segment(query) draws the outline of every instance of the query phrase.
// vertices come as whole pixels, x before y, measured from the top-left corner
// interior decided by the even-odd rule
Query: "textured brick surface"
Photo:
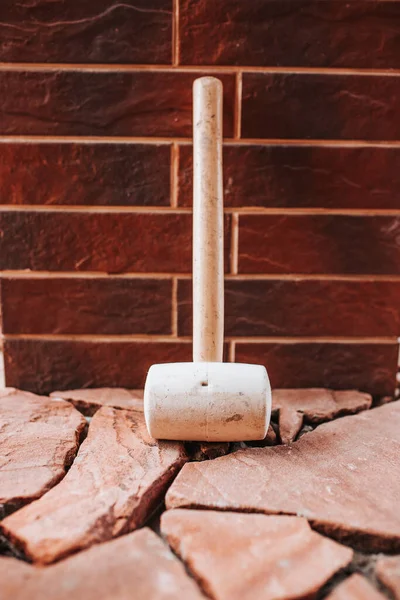
[[[246,138],[321,139],[397,140],[400,134],[400,119],[396,109],[396,99],[400,93],[400,76],[388,77],[367,75],[315,74],[278,73],[274,74],[254,73],[244,73],[243,81],[242,136]]]
[[[154,363],[191,361],[191,344],[179,342],[93,342],[26,340],[5,340],[5,372],[8,385],[22,388],[38,393],[47,393],[57,389],[73,389],[87,387],[112,387],[143,388],[148,368]],[[236,361],[266,365],[273,387],[290,388],[328,387],[340,389],[358,389],[379,396],[394,395],[397,367],[398,347],[396,343],[339,343],[252,343],[238,341],[236,345]],[[225,348],[225,361],[227,358],[227,348]]]
[[[141,206],[168,206],[170,202],[170,145],[92,143],[79,144],[31,143],[5,143],[0,145],[0,204],[63,205]]]
[[[225,205],[234,207],[311,208],[349,209],[354,208],[400,208],[400,152],[399,148],[377,147],[354,148],[339,146],[326,147],[320,146],[296,146],[282,145],[225,145],[223,154],[224,166],[224,199]],[[192,146],[182,144],[179,149],[179,205],[190,206],[192,202]]]
[[[400,218],[396,216],[301,215],[289,215],[244,215],[239,218],[239,273],[289,273],[322,274],[326,273],[339,274],[400,274],[400,246],[398,242],[400,231]]]
[[[368,281],[314,281],[309,280],[291,281],[275,279],[277,280],[226,280],[225,285],[225,335],[233,336],[396,336],[400,330],[400,311],[398,305],[400,290],[400,282]],[[191,335],[192,325],[192,282],[188,280],[180,280],[178,286],[178,331],[180,335]]]
[[[189,272],[191,268],[191,257],[192,219],[190,214],[112,213],[108,214],[100,213],[14,212],[0,212],[0,228],[5,231],[0,241],[0,269],[24,269],[58,271],[101,271],[110,273],[131,272]],[[229,254],[229,228],[230,220],[228,215],[225,220],[226,242],[225,246],[226,264]]]
[[[42,334],[171,334],[171,281],[166,279],[49,279],[2,279],[1,284],[3,307],[3,333]],[[20,302],[23,298],[23,308]]]
[[[3,0],[0,12],[1,21],[0,32],[2,43],[0,47],[0,60],[4,62],[11,61],[23,62],[106,63],[170,63],[172,48],[172,0],[127,0],[120,3],[109,0],[90,0],[51,2],[40,0],[29,3],[16,3],[11,0]]]
[[[358,389],[378,396],[393,395],[396,384],[396,377],[398,353],[398,345],[394,342],[390,344],[377,343],[371,344],[358,342],[354,339],[354,343],[343,343],[339,341],[332,343],[256,343],[236,342],[236,362],[262,364],[266,366],[273,388],[300,388],[327,387],[339,389]]]
[[[109,136],[192,136],[192,83],[198,74],[179,72],[145,71],[128,72],[84,71],[0,71],[0,86],[3,91],[0,103],[0,134],[73,135]],[[224,136],[231,136],[233,127],[234,76],[218,74],[224,85]]]
[[[91,342],[28,340],[6,340],[5,345],[5,372],[8,385],[42,393],[48,393],[58,389],[72,389],[88,387],[110,387],[143,388],[148,369],[155,363],[191,361],[192,351],[190,343],[168,342]]]
[[[274,66],[350,67],[387,68],[400,66],[400,48],[397,30],[392,26],[400,16],[400,6],[398,2],[376,2],[344,1],[326,2],[318,0],[253,0],[249,2],[239,2],[235,0],[224,0],[213,5],[205,0],[183,0],[180,8],[181,58],[183,64],[200,64]]]

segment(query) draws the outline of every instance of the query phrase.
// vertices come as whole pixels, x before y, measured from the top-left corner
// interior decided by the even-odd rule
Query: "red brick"
[[[400,218],[395,216],[302,215],[242,215],[239,219],[239,273],[306,273],[359,274],[400,274],[400,246],[398,242],[400,234]]]
[[[111,213],[47,212],[23,211],[24,212],[5,211],[0,214],[0,227],[5,233],[0,239],[0,269],[23,269],[57,271],[99,271],[109,273],[136,272],[191,272],[192,218],[190,214],[165,213],[161,214],[149,213]],[[227,269],[229,261],[229,230],[230,220],[227,216],[225,222],[226,233],[225,252]]]
[[[292,281],[275,279],[277,280],[226,280],[225,285],[225,334],[231,336],[397,336],[400,329],[400,310],[399,306],[400,282],[371,281],[299,280]],[[192,282],[188,280],[180,280],[178,286],[178,335],[190,335],[192,328]]]
[[[397,99],[400,94],[400,76],[340,74],[268,73],[244,73],[243,80],[242,137],[246,138],[291,139],[398,140],[400,135],[400,117],[397,110]]]
[[[224,201],[226,206],[239,207],[306,208],[378,208],[400,208],[400,152],[399,148],[377,147],[310,146],[274,145],[225,145],[224,150]],[[182,145],[179,149],[179,205],[184,206],[192,206],[192,146]]]
[[[57,390],[66,390],[84,388],[122,387],[130,389],[143,388],[148,370],[152,364],[159,363],[184,362],[192,360],[192,343],[175,341],[172,339],[166,342],[114,341],[35,340],[30,339],[4,340],[5,373],[7,385],[44,394]],[[227,360],[228,348],[225,344],[224,351],[224,360]]]
[[[0,147],[0,204],[65,205],[157,206],[168,206],[170,202],[170,145],[139,144],[71,143],[2,143]]]
[[[192,137],[192,85],[195,78],[201,76],[201,73],[170,71],[66,71],[33,71],[0,71],[0,88],[3,92],[0,99],[0,134],[14,134],[92,136],[179,136]],[[234,76],[229,74],[217,74],[224,85],[224,136],[233,136]]]
[[[343,344],[339,341],[335,343],[244,343],[236,343],[236,362],[262,364],[266,366],[273,388],[307,388],[322,387],[336,389],[357,389],[377,396],[393,395],[396,385],[398,347],[396,343],[387,344],[379,343],[370,344],[359,342]]]
[[[98,342],[30,340],[18,339],[20,340],[5,340],[4,347],[5,373],[7,385],[47,394],[58,389],[73,389],[91,387],[110,387],[143,388],[148,369],[153,363],[192,361],[192,348],[190,343],[170,342]]]
[[[3,316],[3,333],[34,334],[171,334],[171,306],[172,284],[170,280],[158,279],[67,279],[47,278],[43,279],[5,279],[1,281]]]
[[[50,2],[39,0],[32,3],[16,3],[11,0],[3,0],[0,12],[2,44],[0,48],[0,60],[4,62],[16,61],[21,62],[110,63],[170,63],[172,50],[172,0],[127,0],[122,3],[116,3],[109,0],[81,0],[77,2]]]
[[[186,64],[198,64],[277,66],[387,68],[400,66],[400,47],[397,32],[393,25],[400,17],[400,2],[376,2],[344,1],[326,2],[318,0],[255,0],[249,2],[239,2],[231,0],[213,3],[205,1],[182,0],[180,11],[180,27],[181,63]]]

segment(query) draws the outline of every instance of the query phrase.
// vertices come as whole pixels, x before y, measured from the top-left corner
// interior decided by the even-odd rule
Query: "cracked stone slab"
[[[60,398],[71,403],[81,412],[87,416],[93,416],[102,406],[110,406],[116,408],[143,412],[143,390],[131,390],[120,388],[97,388],[93,389],[85,389],[61,391],[55,391],[50,394],[51,397]]]
[[[400,551],[400,512],[397,507],[400,496],[400,401],[321,425],[289,446],[243,449],[213,461],[186,464],[167,493],[166,504],[168,508],[190,507],[261,512],[270,514],[281,513],[304,516],[319,530],[337,539],[350,542],[363,551]]]
[[[392,593],[394,600],[400,600],[400,556],[395,556],[391,557],[383,557],[377,561],[376,570],[376,576],[385,587]]]
[[[31,561],[42,564],[54,562],[71,553],[131,531],[144,523],[162,500],[165,490],[177,472],[187,459],[182,443],[157,441],[149,437],[142,414],[131,411],[118,410],[110,407],[103,407],[92,418],[87,438],[83,443],[71,468],[61,482],[41,498],[6,518],[0,525],[0,529],[16,548],[24,553]]]
[[[313,388],[309,389],[277,389],[272,391],[272,412],[279,412],[279,429],[282,443],[290,443],[295,439],[304,423],[318,424],[342,416],[356,413],[370,408],[372,404],[372,397],[368,394],[356,391],[335,391],[327,389]]]
[[[10,513],[41,496],[62,479],[78,450],[80,436],[86,424],[85,420],[79,412],[67,402],[59,401],[10,388],[4,388],[0,394],[0,517]]]
[[[265,599],[282,600],[308,597],[318,591],[334,573],[347,565],[352,559],[353,551],[312,531],[306,519],[295,517],[178,509],[165,512],[161,519],[161,530],[174,551],[181,557],[207,594],[215,600],[257,600]]]
[[[189,600],[200,600],[205,599],[196,583],[186,573],[183,565],[173,554],[164,542],[151,530],[145,528],[138,531],[93,547],[46,568],[29,565],[15,559],[0,557],[1,600],[42,600],[47,597],[53,600],[69,600],[73,597],[77,600],[146,600],[175,600],[180,597]]]
[[[327,598],[327,600],[385,600],[385,597],[377,590],[373,586],[366,578],[357,573],[351,576],[338,585]]]

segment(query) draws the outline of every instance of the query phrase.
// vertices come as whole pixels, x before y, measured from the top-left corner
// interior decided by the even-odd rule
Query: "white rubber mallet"
[[[223,241],[222,118],[222,84],[218,79],[211,77],[201,77],[193,83],[193,178],[194,182],[193,205],[193,363],[154,364],[148,372],[144,394],[144,410],[147,427],[151,436],[158,439],[205,441],[231,441],[260,440],[266,436],[271,412],[271,391],[268,376],[264,366],[223,362],[224,290]]]

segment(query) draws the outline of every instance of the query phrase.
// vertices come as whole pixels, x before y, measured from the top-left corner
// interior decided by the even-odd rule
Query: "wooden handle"
[[[223,362],[224,297],[223,232],[222,130],[222,83],[218,79],[211,77],[203,77],[195,80],[193,87],[193,362]]]

